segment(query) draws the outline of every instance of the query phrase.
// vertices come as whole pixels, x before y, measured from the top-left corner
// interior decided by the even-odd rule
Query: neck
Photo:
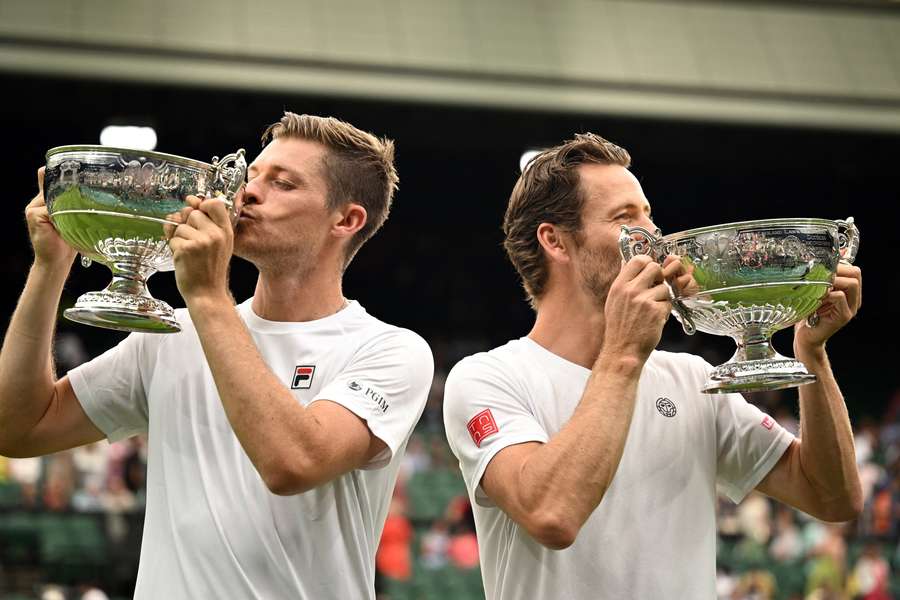
[[[605,327],[604,310],[597,306],[596,300],[588,296],[583,290],[569,288],[558,288],[552,292],[547,292],[538,305],[536,321],[528,337],[548,350],[569,361],[589,369],[593,366],[603,346]]]
[[[260,270],[252,305],[254,312],[260,317],[267,320],[286,322],[299,322],[310,321],[326,317],[339,311],[346,305],[346,300],[342,295],[341,273],[325,266],[325,262],[306,270],[289,272]]]

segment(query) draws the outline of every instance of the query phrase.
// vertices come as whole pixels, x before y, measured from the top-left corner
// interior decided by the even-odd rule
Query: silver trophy
[[[179,211],[187,205],[184,199],[188,194],[222,198],[235,219],[234,199],[245,180],[247,166],[242,149],[221,159],[214,157],[211,164],[163,153],[89,145],[56,147],[48,151],[44,183],[44,195],[51,220],[63,239],[81,254],[84,267],[96,261],[109,267],[113,275],[112,282],[102,291],[89,292],[79,297],[75,305],[63,313],[70,320],[115,330],[167,333],[181,331],[172,307],[150,295],[145,281],[155,272],[175,269],[164,226],[178,220]]]
[[[699,228],[664,236],[659,231],[651,232],[644,228],[622,226],[619,242],[622,255],[627,260],[637,254],[645,254],[662,263],[668,255],[678,256],[693,279],[689,288],[672,297],[673,313],[690,336],[697,330],[734,338],[738,349],[731,359],[713,370],[703,388],[706,393],[747,392],[795,387],[816,380],[799,360],[779,355],[772,346],[770,339],[775,332],[807,318],[809,326],[815,326],[817,309],[831,288],[839,261],[853,263],[859,244],[859,233],[851,218],[837,221],[817,219],[791,218],[742,222]]]

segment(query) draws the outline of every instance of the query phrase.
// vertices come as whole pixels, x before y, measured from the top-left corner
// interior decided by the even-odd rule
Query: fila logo
[[[384,414],[391,405],[386,400],[384,394],[368,386],[365,386],[354,380],[352,380],[347,383],[348,388],[355,392],[363,392],[363,395],[373,401]]]
[[[772,429],[774,425],[774,421],[770,416],[766,415],[765,415],[761,423],[762,426],[768,430]]]
[[[467,424],[467,428],[474,443],[479,447],[484,439],[500,431],[490,409],[485,409],[474,416]]]
[[[291,388],[292,389],[310,389],[315,369],[315,365],[311,366],[296,366]]]

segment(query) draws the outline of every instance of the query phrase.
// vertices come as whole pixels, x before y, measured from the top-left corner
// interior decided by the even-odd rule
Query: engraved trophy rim
[[[143,157],[156,159],[184,166],[190,166],[206,170],[210,170],[216,168],[213,164],[174,154],[155,151],[104,145],[100,144],[76,144],[53,147],[46,152],[45,157],[47,161],[57,154],[80,152],[99,154],[103,153],[114,154],[138,154]]]
[[[685,238],[703,234],[736,229],[746,230],[763,229],[774,227],[799,226],[815,226],[834,227],[838,226],[838,220],[817,218],[793,217],[783,217],[757,220],[749,220],[699,227],[664,235],[661,239],[665,241],[675,241]]]

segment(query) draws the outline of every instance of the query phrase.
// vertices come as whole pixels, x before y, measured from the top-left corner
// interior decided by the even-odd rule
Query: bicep
[[[21,441],[21,446],[16,453],[20,456],[37,456],[53,453],[105,439],[105,435],[89,418],[82,407],[67,376],[66,375],[54,384],[53,396],[46,411],[39,421]]]
[[[318,437],[324,442],[316,449],[315,456],[321,473],[319,478],[326,482],[352,470],[363,467],[387,448],[386,443],[371,432],[365,420],[341,404],[328,400],[319,400],[314,402],[306,409],[322,435]]]
[[[813,513],[816,502],[816,495],[801,466],[799,458],[801,441],[795,438],[774,466],[756,487],[756,490],[772,498],[808,513]]]
[[[508,446],[497,452],[486,467],[480,483],[482,489],[489,499],[512,518],[516,522],[522,523],[528,513],[522,499],[521,475],[527,460],[544,444],[537,442],[527,442]]]

